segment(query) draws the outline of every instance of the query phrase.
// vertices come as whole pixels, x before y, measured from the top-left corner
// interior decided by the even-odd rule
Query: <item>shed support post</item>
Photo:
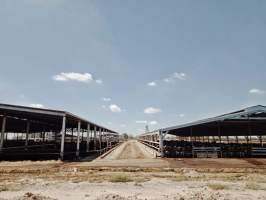
[[[227,140],[228,145],[230,142],[229,136],[226,136]]]
[[[190,139],[191,137],[190,141],[193,149],[193,127],[191,127],[190,130]]]
[[[79,158],[80,143],[80,135],[81,127],[81,123],[79,120],[78,124],[77,137],[77,142],[76,153],[76,157]]]
[[[166,156],[164,154],[164,136],[165,136],[163,132],[160,130],[159,133],[159,149],[161,157],[162,157]]]
[[[259,140],[261,148],[262,146],[263,148],[263,145],[262,136],[257,136]]]
[[[235,136],[236,141],[237,145],[239,141],[238,140],[238,136]]]
[[[25,146],[27,149],[29,137],[30,127],[30,122],[29,119],[27,122],[26,133]]]
[[[64,160],[64,147],[65,139],[66,125],[66,116],[64,116],[62,120],[62,124],[61,135],[61,143],[60,156],[61,160]]]
[[[97,150],[97,146],[96,148],[97,143],[96,139],[97,135],[97,128],[98,127],[94,126],[94,150]]]
[[[102,129],[100,129],[99,132],[99,141],[100,155],[102,152]]]
[[[45,140],[45,130],[43,130],[42,135],[42,141],[44,144]]]
[[[220,149],[220,153],[221,159],[223,156],[222,147],[221,149],[222,145],[221,136],[221,125],[219,120],[218,122],[218,131],[219,139],[220,145],[219,143]]]
[[[90,125],[88,122],[87,127],[87,132],[86,145],[86,152],[89,152],[90,146],[89,148],[90,142]]]
[[[0,151],[2,151],[4,143],[4,139],[6,126],[6,116],[3,116],[2,123],[1,131],[0,146]]]

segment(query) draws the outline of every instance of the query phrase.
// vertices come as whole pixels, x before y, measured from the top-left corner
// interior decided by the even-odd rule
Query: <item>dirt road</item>
[[[109,154],[103,157],[97,159],[92,162],[86,162],[78,163],[78,166],[97,167],[134,167],[151,168],[149,167],[156,168],[165,168],[169,167],[169,163],[165,160],[159,159],[156,158],[156,152],[150,148],[135,140],[130,140],[123,143],[115,149]]]
[[[135,140],[131,140],[126,142],[121,145],[111,153],[104,158],[110,160],[110,159],[114,160],[127,159],[151,159],[155,157],[154,154],[153,154],[147,150],[147,149],[144,145],[140,143]]]

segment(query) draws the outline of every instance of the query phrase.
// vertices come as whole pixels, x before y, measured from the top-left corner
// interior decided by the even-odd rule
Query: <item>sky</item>
[[[266,1],[260,0],[200,0],[145,0],[139,1],[125,0],[0,0],[0,102],[10,104],[65,110],[122,133],[138,134],[144,132],[146,124],[152,130],[180,124],[218,115],[255,105],[266,105]]]

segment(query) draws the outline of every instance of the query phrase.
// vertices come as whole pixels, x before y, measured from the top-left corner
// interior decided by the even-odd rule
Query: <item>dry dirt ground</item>
[[[243,200],[248,199],[266,199],[266,159],[165,159],[155,158],[155,153],[150,149],[141,144],[136,141],[129,141],[122,144],[107,155],[92,162],[72,162],[66,163],[59,161],[51,161],[33,162],[29,161],[19,162],[0,162],[0,200],[12,199],[15,200],[43,200],[56,199],[77,200],[81,199],[102,200],[161,200],[204,199],[239,199]]]

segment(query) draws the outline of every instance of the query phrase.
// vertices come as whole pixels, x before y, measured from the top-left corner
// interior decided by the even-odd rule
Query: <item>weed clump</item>
[[[222,190],[229,189],[228,186],[221,184],[215,183],[211,183],[213,184],[208,184],[208,187],[213,190]]]
[[[113,183],[119,183],[132,182],[133,181],[129,176],[122,174],[118,174],[120,175],[115,175],[110,178],[109,181]]]

